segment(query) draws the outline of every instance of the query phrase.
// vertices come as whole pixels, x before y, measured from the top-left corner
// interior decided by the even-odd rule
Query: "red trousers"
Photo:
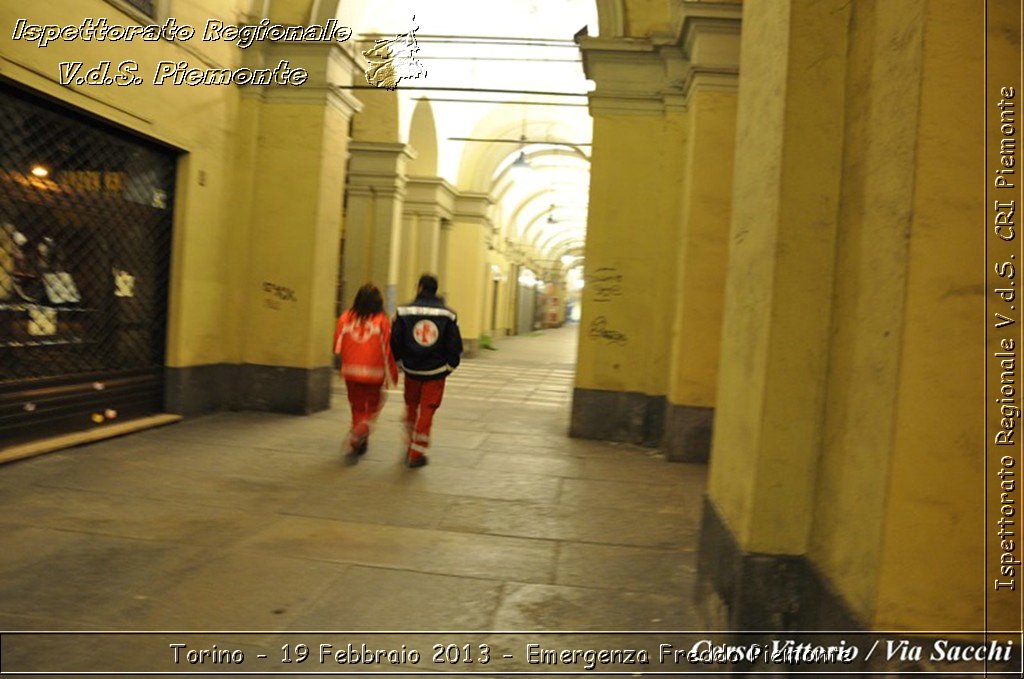
[[[349,435],[349,442],[352,447],[356,447],[368,438],[370,433],[370,428],[383,406],[384,399],[383,384],[370,384],[354,382],[346,380],[347,393],[352,413],[352,425]]]
[[[426,452],[430,443],[430,434],[433,417],[442,400],[445,384],[445,378],[425,381],[410,379],[407,374],[405,379],[404,398],[406,406],[405,424],[410,438],[409,450],[411,457],[418,457]]]

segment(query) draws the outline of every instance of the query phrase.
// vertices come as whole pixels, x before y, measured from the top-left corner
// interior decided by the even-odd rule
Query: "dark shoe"
[[[428,459],[426,455],[421,454],[414,457],[411,456],[407,457],[406,466],[410,468],[416,468],[424,466],[428,463]]]
[[[363,456],[367,454],[367,439],[363,438],[353,449],[350,445],[345,445],[344,449],[345,453],[344,458],[346,465],[350,466],[359,461],[359,457]]]

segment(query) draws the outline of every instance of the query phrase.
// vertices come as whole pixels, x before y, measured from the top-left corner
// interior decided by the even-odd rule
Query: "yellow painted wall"
[[[312,0],[274,0],[268,3],[270,10],[272,20],[279,23],[300,25],[304,23],[310,15]]]
[[[682,181],[682,160],[685,156],[685,116],[681,114],[624,116],[598,115],[594,119],[594,145],[586,251],[585,275],[576,387],[661,395],[666,394],[676,263],[664,254],[676,248],[679,188]],[[600,284],[595,277],[606,279]]]
[[[625,23],[626,35],[632,37],[645,37],[653,35],[667,35],[671,29],[671,15],[670,8],[671,0],[622,0],[625,7]]]
[[[718,370],[731,209],[734,145],[736,129],[736,93],[710,90],[697,90],[690,99],[689,151],[682,197],[682,210],[675,306],[675,318],[672,335],[673,348],[668,396],[671,403],[691,406],[714,407]]]
[[[980,629],[984,623],[984,539],[995,527],[983,525],[983,371],[962,353],[981,339],[983,233],[963,226],[985,220],[978,189],[987,183],[979,152],[986,145],[978,119],[983,78],[980,61],[963,57],[983,52],[983,16],[970,8],[922,1],[833,4],[793,0],[787,4],[746,3],[731,247],[714,444],[708,494],[748,553],[804,554],[863,622],[877,629]],[[1016,626],[1019,598],[996,600],[989,617]],[[1007,37],[1018,23],[988,17],[1007,52],[1020,48]],[[764,58],[785,53],[790,63]]]
[[[370,141],[396,143],[400,141],[399,110],[398,94],[394,91],[365,89],[354,92],[355,96],[363,104],[363,109],[352,118],[352,139],[360,141]]]
[[[399,271],[400,277],[397,293],[398,304],[400,304],[410,299],[415,295],[418,278],[422,272],[418,271],[419,252],[423,249],[425,237],[421,232],[426,220],[417,214],[405,214],[402,221],[402,241],[403,247],[400,253]]]
[[[508,271],[509,265],[507,257],[502,253],[496,250],[488,250],[486,261],[486,278],[487,296],[485,301],[484,326],[485,333],[495,337],[506,335],[510,326],[510,320],[508,312],[508,302],[509,286],[507,281],[503,283],[499,281],[497,288],[497,307],[496,322],[491,322],[494,315],[495,294],[494,275],[492,266],[496,266],[501,271]]]
[[[410,245],[403,240],[407,226],[403,223],[401,193],[392,187],[352,186],[351,180],[347,188],[347,203],[345,225],[345,259],[343,273],[347,294],[352,295],[359,287],[368,282],[376,284],[387,297],[387,285],[399,282],[401,278],[400,263],[416,251],[406,252]]]
[[[856,4],[852,33],[850,97],[847,112],[843,206],[825,444],[810,557],[861,618],[877,629],[983,629],[986,587],[992,586],[981,566],[986,531],[994,542],[995,523],[984,525],[984,471],[982,463],[984,371],[963,357],[963,350],[980,342],[978,312],[984,308],[984,291],[978,277],[984,259],[982,234],[962,225],[983,220],[976,188],[987,184],[978,151],[986,145],[978,115],[983,106],[978,84],[983,82],[982,63],[962,56],[982,52],[983,16],[967,7],[922,2]],[[989,598],[989,625],[1010,630],[1019,623],[1019,594]],[[1018,21],[991,13],[990,40],[1003,41],[1008,57],[1020,48],[1007,37]]]
[[[409,164],[408,169],[409,175],[424,176],[436,176],[438,172],[438,142],[432,106],[428,100],[424,99],[416,103],[410,124],[409,139],[409,145],[414,149],[415,157]]]
[[[417,237],[417,256],[415,264],[410,271],[409,279],[410,283],[409,290],[410,295],[415,295],[419,277],[425,273],[431,273],[435,275],[440,275],[439,266],[441,243],[441,227],[440,218],[431,216],[420,216]]]

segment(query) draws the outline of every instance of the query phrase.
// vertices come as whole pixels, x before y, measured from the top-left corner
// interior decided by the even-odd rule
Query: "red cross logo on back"
[[[429,320],[424,319],[417,322],[413,328],[412,334],[415,341],[420,345],[426,347],[434,346],[438,338],[439,332],[435,323]]]
[[[358,343],[364,343],[369,340],[371,334],[371,330],[368,324],[364,322],[353,324],[351,332],[352,339]]]

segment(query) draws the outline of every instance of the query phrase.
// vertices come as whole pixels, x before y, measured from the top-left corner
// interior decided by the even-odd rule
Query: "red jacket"
[[[360,320],[352,310],[346,310],[339,319],[336,328],[334,343],[334,353],[341,357],[341,365],[340,374],[345,380],[358,383],[377,384],[384,383],[388,377],[392,385],[398,381],[397,367],[390,348],[391,325],[386,315],[382,313]]]

